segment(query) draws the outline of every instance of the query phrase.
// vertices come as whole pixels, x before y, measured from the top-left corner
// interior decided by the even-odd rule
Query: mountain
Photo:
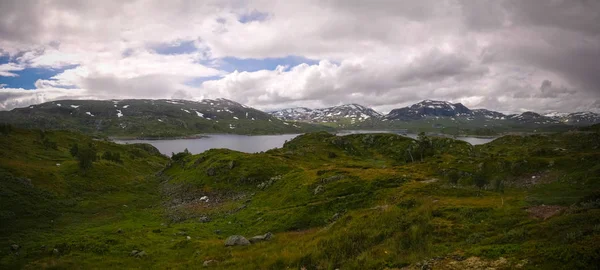
[[[471,114],[476,117],[481,117],[489,119],[504,120],[506,117],[506,115],[502,113],[485,109],[475,109],[470,112],[472,112]]]
[[[326,128],[303,123],[292,123],[281,120],[266,113],[226,99],[207,99],[200,101],[178,100],[142,100],[133,99],[129,100],[64,100],[44,103],[23,108],[14,109],[10,111],[0,112],[0,122],[8,123],[27,128],[60,129],[77,130],[85,133],[123,137],[168,137],[187,136],[202,133],[268,134],[287,133],[298,133],[317,130],[322,130]]]
[[[353,124],[355,123],[364,121],[368,119],[382,117],[382,115],[370,108],[357,104],[347,104],[343,105],[317,109],[311,109],[302,107],[286,109],[270,112],[270,114],[283,120],[297,121],[315,123]]]
[[[274,111],[268,113],[282,120],[291,121],[310,121],[310,115],[313,111],[314,110],[308,108],[302,107],[298,107],[294,108],[290,108]]]
[[[389,120],[415,120],[430,116],[437,117],[446,117],[465,116],[472,115],[472,111],[460,103],[453,103],[442,101],[425,100],[411,106],[392,110],[385,118]]]
[[[554,113],[546,114],[545,116],[561,122],[566,124],[580,126],[592,125],[593,124],[600,123],[600,114],[592,112],[578,112],[574,113]]]
[[[506,118],[515,122],[522,124],[536,124],[540,125],[555,124],[561,124],[561,122],[555,119],[545,116],[539,114],[534,112],[529,111],[521,114],[516,114],[508,115]]]

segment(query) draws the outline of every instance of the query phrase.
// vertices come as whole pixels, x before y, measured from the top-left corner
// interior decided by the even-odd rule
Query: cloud
[[[7,63],[9,64],[0,64],[0,78],[1,76],[8,77],[15,77],[19,75],[13,72],[16,71],[20,71],[24,69],[24,67],[11,63]]]
[[[549,1],[487,0],[410,1],[310,0],[297,1],[241,0],[178,1],[140,0],[77,1],[73,0],[9,0],[0,2],[0,54],[8,56],[8,63],[0,63],[0,85],[3,77],[16,76],[16,72],[30,67],[66,70],[53,77],[36,80],[36,89],[12,89],[8,95],[9,84],[4,88],[3,109],[60,97],[119,98],[182,98],[225,97],[265,109],[280,108],[286,106],[326,106],[352,102],[361,103],[385,111],[425,99],[443,99],[508,112],[557,110],[562,111],[597,110],[600,93],[600,1]],[[305,62],[285,62],[292,56]],[[192,86],[187,82],[208,80],[199,85]]]

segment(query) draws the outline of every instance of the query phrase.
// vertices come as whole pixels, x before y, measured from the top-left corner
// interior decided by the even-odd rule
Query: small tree
[[[171,159],[175,161],[179,161],[184,159],[186,157],[191,155],[191,154],[187,148],[182,152],[180,152],[176,154],[174,153],[172,153],[172,155]]]
[[[103,159],[117,163],[122,163],[122,161],[120,157],[120,153],[116,152],[115,153],[108,151],[103,153],[102,158]]]
[[[76,157],[77,156],[79,151],[79,147],[77,143],[76,143],[72,145],[70,149],[70,154],[74,157]]]
[[[432,156],[434,153],[433,143],[431,139],[427,136],[426,136],[424,132],[420,132],[417,138],[417,147],[416,151],[420,156],[422,162],[424,158],[428,156]]]
[[[476,187],[478,187],[478,196],[481,195],[481,189],[485,187],[488,183],[488,180],[486,176],[481,172],[477,173],[473,176],[473,181]]]
[[[79,162],[79,167],[84,170],[86,170],[92,167],[94,161],[96,161],[97,155],[96,149],[95,149],[94,145],[90,143],[88,146],[82,147],[78,150],[77,158]]]
[[[450,170],[452,171],[448,172],[447,176],[449,183],[453,184],[451,185],[456,185],[460,179],[461,176],[459,171],[457,170]]]

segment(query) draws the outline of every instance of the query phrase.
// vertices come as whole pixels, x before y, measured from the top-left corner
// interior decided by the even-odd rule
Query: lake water
[[[152,145],[157,148],[160,152],[169,156],[173,153],[183,152],[186,147],[191,153],[196,154],[201,153],[207,150],[217,148],[224,148],[249,153],[254,153],[264,151],[275,148],[282,147],[285,142],[294,138],[301,134],[264,135],[251,136],[243,135],[221,134],[211,134],[204,138],[194,139],[155,140],[115,140],[115,142],[123,144],[136,143],[147,143]],[[465,141],[474,145],[487,143],[495,138],[458,137],[457,139]],[[391,131],[341,131],[337,135],[344,135],[362,133],[394,133]],[[408,137],[417,138],[417,134],[407,134]]]

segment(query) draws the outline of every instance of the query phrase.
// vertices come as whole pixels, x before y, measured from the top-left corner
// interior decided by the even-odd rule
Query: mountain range
[[[528,124],[533,125],[590,125],[600,122],[600,114],[589,112],[565,113],[558,113],[543,115],[533,112],[526,112],[519,114],[511,114],[507,115],[502,113],[485,109],[470,109],[460,103],[452,103],[444,101],[424,100],[424,101],[405,107],[391,110],[386,116],[371,109],[357,104],[351,104],[319,109],[297,108],[286,109],[270,112],[270,114],[281,119],[314,123],[358,123],[366,121],[390,121],[411,122],[435,119],[440,120],[462,121],[467,123],[471,121],[503,123],[510,125]]]
[[[314,109],[302,107],[266,112],[226,99],[206,99],[199,101],[168,99],[155,100],[139,99],[127,100],[65,100],[49,102],[0,112],[0,123],[7,123],[26,128],[59,129],[75,130],[89,134],[120,137],[156,138],[165,137],[182,137],[205,133],[264,134],[299,133],[314,131],[332,131],[336,129],[360,129],[383,130],[407,129],[411,131],[433,131],[454,134],[476,134],[484,129],[488,133],[497,133],[513,131],[550,131],[567,130],[574,126],[582,126],[600,123],[600,115],[592,112],[554,113],[543,115],[533,112],[509,115],[485,109],[470,109],[462,104],[443,101],[427,100],[406,107],[394,109],[385,115],[359,104],[348,104],[319,109]]]

